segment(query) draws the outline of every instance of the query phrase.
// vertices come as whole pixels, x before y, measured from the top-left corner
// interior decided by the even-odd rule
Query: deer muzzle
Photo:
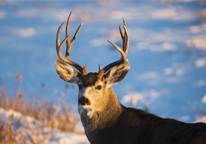
[[[84,105],[90,105],[91,104],[88,98],[87,98],[83,96],[84,97],[79,98],[78,103],[83,106]]]

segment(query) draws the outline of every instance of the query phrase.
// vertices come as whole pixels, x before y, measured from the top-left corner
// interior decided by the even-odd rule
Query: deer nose
[[[78,103],[81,105],[90,105],[90,103],[89,99],[84,96],[80,98],[79,97]]]

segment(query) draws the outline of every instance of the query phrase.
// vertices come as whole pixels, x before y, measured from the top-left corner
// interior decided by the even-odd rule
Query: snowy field
[[[57,130],[50,128],[44,128],[41,126],[41,122],[38,121],[31,117],[22,115],[21,113],[12,111],[13,110],[5,111],[4,109],[0,108],[0,113],[1,117],[5,119],[8,122],[10,116],[13,115],[14,117],[14,131],[17,132],[16,140],[17,138],[18,140],[18,133],[23,133],[23,134],[27,136],[31,136],[34,141],[33,143],[37,143],[48,144],[46,143],[53,144],[87,144],[89,143],[84,133],[84,130],[80,122],[78,124],[75,129],[74,132],[68,132],[68,133]],[[21,121],[20,124],[21,125],[17,124],[17,122],[19,119]],[[27,139],[26,143],[32,143]]]

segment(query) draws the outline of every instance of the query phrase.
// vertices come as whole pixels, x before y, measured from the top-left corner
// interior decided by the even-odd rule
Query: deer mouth
[[[82,98],[79,98],[78,103],[83,106],[86,105],[90,105],[91,104],[88,98],[84,97],[80,97]]]

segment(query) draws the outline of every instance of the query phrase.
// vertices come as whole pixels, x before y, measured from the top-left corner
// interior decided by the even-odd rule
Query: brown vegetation
[[[6,88],[0,85],[0,108],[7,112],[8,116],[2,116],[0,112],[0,142],[7,143],[48,143],[49,139],[54,135],[55,130],[59,130],[67,132],[73,132],[77,123],[79,122],[79,118],[71,118],[71,110],[70,105],[62,102],[65,98],[65,94],[62,94],[58,99],[58,104],[56,105],[50,101],[43,101],[36,97],[30,99],[21,91],[22,83],[22,76],[18,73],[14,76],[16,76],[16,86],[14,95],[8,95]],[[31,119],[29,122],[28,118],[33,119],[32,121],[36,126],[31,125]],[[57,91],[54,89],[52,94],[56,95]],[[70,89],[67,85],[65,89]],[[14,115],[18,115],[15,117],[14,119]],[[42,85],[42,89],[44,88]]]

